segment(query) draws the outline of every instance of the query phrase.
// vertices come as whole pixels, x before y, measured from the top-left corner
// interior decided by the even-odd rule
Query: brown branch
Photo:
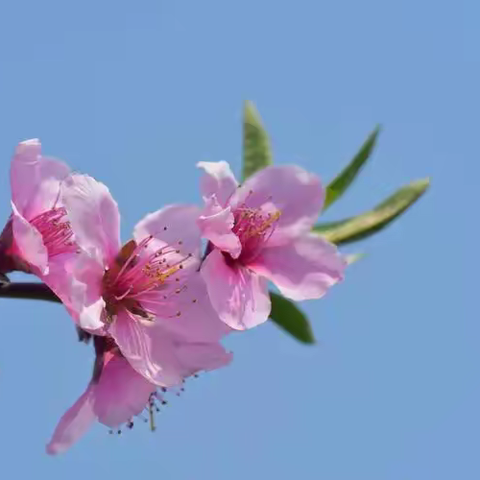
[[[25,299],[42,300],[56,302],[62,302],[47,285],[41,283],[27,282],[23,283],[8,283],[0,286],[0,297],[9,298]]]

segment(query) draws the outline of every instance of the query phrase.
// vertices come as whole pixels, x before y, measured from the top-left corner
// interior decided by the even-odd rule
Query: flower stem
[[[0,285],[0,297],[9,298],[26,299],[43,300],[55,302],[62,302],[47,285],[41,283],[29,282],[24,282],[22,283],[11,283]]]

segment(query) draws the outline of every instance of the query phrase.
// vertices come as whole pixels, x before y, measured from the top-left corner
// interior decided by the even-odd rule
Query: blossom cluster
[[[330,287],[343,278],[346,263],[333,244],[310,231],[322,208],[325,194],[319,178],[297,166],[269,166],[253,175],[240,186],[226,162],[200,162],[202,206],[177,204],[167,206],[147,215],[135,226],[131,239],[122,244],[120,237],[120,216],[118,206],[107,187],[90,176],[74,172],[63,162],[42,155],[40,141],[33,139],[18,144],[11,163],[12,213],[0,237],[0,273],[18,270],[36,275],[59,297],[79,330],[93,339],[96,356],[92,376],[86,390],[61,419],[47,447],[47,452],[53,454],[66,451],[95,420],[113,429],[133,425],[133,419],[146,408],[151,413],[168,389],[180,388],[187,377],[229,365],[233,356],[220,344],[225,335],[254,327],[268,320],[271,308],[268,286],[270,282],[286,297],[297,301],[322,297]]]

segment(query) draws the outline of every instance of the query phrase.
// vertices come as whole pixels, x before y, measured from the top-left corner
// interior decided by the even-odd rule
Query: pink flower
[[[209,296],[213,306],[223,321],[234,329],[251,328],[267,320],[271,307],[266,281],[271,280],[283,295],[297,301],[322,297],[330,287],[342,278],[346,264],[334,245],[309,232],[321,211],[324,199],[324,191],[317,177],[296,166],[270,166],[250,177],[243,185],[239,186],[228,164],[223,162],[201,162],[197,165],[206,171],[200,184],[206,207],[197,221],[204,237],[209,240],[206,257],[201,267],[201,273],[206,283]]]
[[[78,250],[68,221],[66,208],[60,200],[61,184],[70,173],[70,169],[61,161],[42,156],[40,142],[36,139],[20,142],[17,147],[11,163],[10,175],[12,195],[12,214],[1,236],[2,262],[1,269],[5,272],[16,269],[36,274],[46,283],[68,304],[69,275],[68,269]]]
[[[55,454],[64,452],[86,432],[93,422],[97,421],[115,430],[126,424],[128,429],[133,427],[134,417],[146,410],[151,422],[151,428],[154,429],[153,420],[154,411],[158,411],[159,405],[166,403],[163,398],[166,388],[157,391],[157,387],[133,370],[111,338],[96,336],[94,340],[96,353],[96,360],[92,378],[86,390],[69,410],[64,414],[54,432],[51,440],[47,446],[47,453]],[[218,347],[213,344],[203,347],[199,344],[189,343],[180,336],[164,331],[164,344],[175,359],[174,369],[184,377],[192,375],[201,370],[216,368],[215,357],[219,352]]]
[[[139,375],[119,353],[118,349],[113,347],[113,342],[111,342],[110,350],[98,353],[93,377],[86,390],[69,410],[62,417],[47,447],[47,453],[52,454],[63,453],[84,434],[96,419],[100,422],[110,427],[115,428],[126,422],[131,422],[131,418],[141,413],[149,401],[150,397],[155,392],[156,387]],[[94,337],[101,340],[95,344],[107,343],[102,337]]]
[[[113,338],[121,353],[135,370],[153,384],[167,387],[180,383],[185,375],[182,362],[177,361],[185,343],[189,344],[187,353],[190,357],[196,354],[202,369],[207,360],[212,362],[212,369],[230,362],[230,357],[218,342],[228,331],[210,306],[204,285],[198,274],[200,238],[195,222],[199,211],[194,207],[178,205],[168,207],[146,216],[134,229],[133,239],[121,247],[119,235],[120,218],[117,205],[106,186],[87,176],[73,174],[66,179],[62,188],[62,199],[68,210],[72,230],[83,251],[73,269],[74,283],[72,294],[72,305],[80,328],[99,335],[106,335]]]

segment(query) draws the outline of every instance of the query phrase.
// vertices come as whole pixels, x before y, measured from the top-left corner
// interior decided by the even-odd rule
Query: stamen
[[[260,252],[273,233],[281,214],[278,210],[272,213],[266,213],[259,208],[251,208],[246,206],[246,201],[238,207],[234,213],[234,217],[235,221],[233,231],[239,239],[242,245],[242,251],[238,261],[245,262],[252,261]]]
[[[153,406],[153,402],[150,397],[150,399],[148,408],[149,410],[149,417],[150,429],[153,433],[154,432],[156,428],[154,419]]]
[[[53,208],[34,217],[30,222],[40,233],[47,250],[50,257],[64,253],[71,253],[76,252],[77,248],[75,241],[73,239],[73,232],[70,223],[66,220],[67,214],[66,209],[62,207],[60,208]]]
[[[131,291],[133,287],[131,285],[124,293],[119,296],[115,296],[115,299],[118,301],[120,301],[124,299],[124,298],[128,296],[128,295]]]
[[[142,248],[146,247],[153,237],[150,236],[143,240],[134,248],[135,242],[133,241],[128,242],[121,250],[116,260],[118,262],[122,262],[122,253],[127,253],[128,257],[121,267],[113,282],[114,283],[117,281],[126,269],[133,261],[136,257],[138,253]],[[130,250],[133,249],[128,256],[128,249]]]
[[[182,255],[180,249],[171,245],[165,245],[154,251],[144,253],[144,249],[150,245],[154,237],[150,235],[137,244],[133,239],[123,246],[113,263],[106,269],[103,279],[103,297],[106,303],[105,313],[102,319],[107,325],[113,321],[119,309],[124,309],[133,321],[139,317],[149,320],[154,320],[156,313],[148,308],[148,304],[168,306],[168,301],[172,296],[181,294],[188,288],[176,274],[183,269],[186,263],[192,255]],[[172,289],[165,284],[171,279],[176,287]],[[171,316],[176,317],[181,315],[180,310]],[[165,293],[159,294],[159,290],[166,290]],[[175,243],[181,245],[183,241],[179,240]]]

